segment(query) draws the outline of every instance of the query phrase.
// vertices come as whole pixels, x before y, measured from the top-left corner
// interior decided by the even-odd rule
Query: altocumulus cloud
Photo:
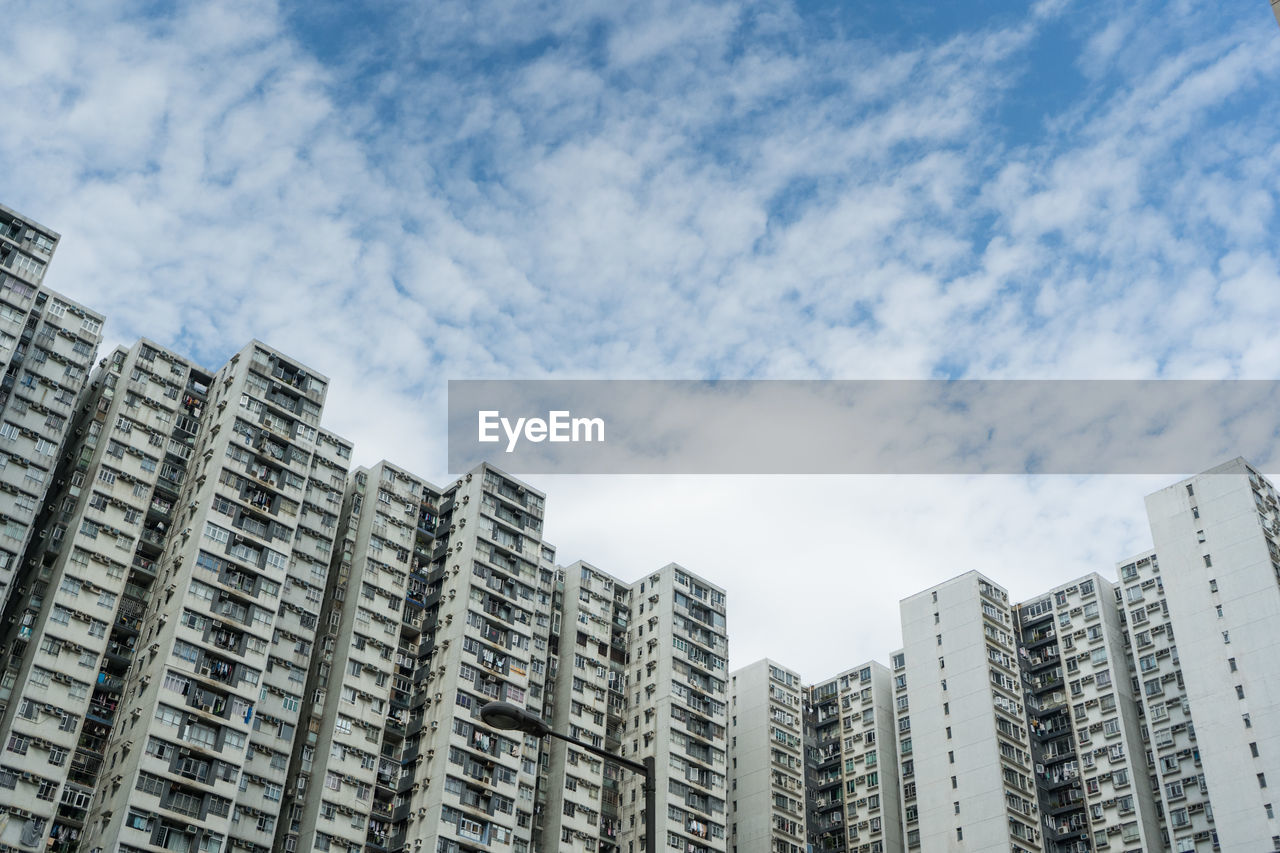
[[[429,476],[441,467],[444,379],[515,377],[1240,377],[1273,378],[1280,302],[1274,243],[1280,140],[1275,23],[1256,0],[1203,9],[1191,3],[985,3],[965,16],[886,3],[620,2],[461,2],[97,4],[16,1],[0,34],[0,199],[65,234],[48,283],[108,312],[112,343],[145,334],[214,365],[250,336],[267,340],[335,378],[328,426],[356,440],[363,462],[384,454]],[[975,487],[943,480],[922,488],[806,484],[808,500],[888,502],[872,518],[834,509],[802,557],[816,577],[872,596],[865,636],[893,634],[890,601],[913,588],[867,584],[830,524],[883,531],[862,556],[919,586],[971,566],[991,571],[1039,547],[1016,527],[940,520]],[[676,558],[713,577],[733,566],[747,623],[769,600],[754,593],[788,552],[751,562],[759,538],[710,511],[717,490],[677,502],[660,482],[638,481],[616,489],[617,504],[643,518],[658,503],[672,511],[657,541],[627,550],[571,525],[598,484],[566,484],[552,539],[622,574]],[[1143,547],[1140,524],[1093,524],[1113,489],[992,480],[979,493],[990,505],[1090,495],[1079,517],[1102,537],[1054,543],[1070,559],[1039,569],[1048,583]],[[727,524],[732,554],[705,548],[702,523]],[[912,552],[924,514],[952,557],[940,567],[936,537]],[[763,481],[739,486],[763,506],[780,487]],[[853,661],[815,663],[813,677]]]

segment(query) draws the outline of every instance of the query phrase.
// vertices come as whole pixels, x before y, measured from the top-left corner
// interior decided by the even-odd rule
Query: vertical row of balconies
[[[1018,612],[1019,644],[1018,656],[1025,693],[1026,719],[1032,758],[1035,765],[1036,802],[1044,806],[1042,811],[1043,839],[1046,853],[1073,853],[1084,832],[1087,840],[1087,818],[1072,727],[1071,709],[1066,699],[1054,608],[1047,597],[1044,602],[1022,607]],[[1018,791],[1006,791],[1008,809],[1032,821],[1038,807]]]

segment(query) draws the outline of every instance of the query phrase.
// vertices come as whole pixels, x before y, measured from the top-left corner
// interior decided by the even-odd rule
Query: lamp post
[[[654,757],[645,757],[642,762],[620,756],[568,735],[553,731],[547,722],[532,712],[510,703],[494,701],[486,704],[480,710],[480,717],[485,724],[497,729],[518,731],[540,737],[551,737],[579,747],[597,756],[620,765],[642,776],[645,813],[645,853],[657,853],[656,830],[656,780]]]

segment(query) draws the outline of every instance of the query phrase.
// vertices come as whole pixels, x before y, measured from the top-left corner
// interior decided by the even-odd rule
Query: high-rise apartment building
[[[158,559],[177,512],[178,496],[192,454],[210,377],[183,359],[147,341],[128,349],[118,349],[94,372],[90,392],[74,420],[75,439],[60,466],[38,538],[34,539],[4,618],[5,669],[0,689],[5,748],[0,754],[0,806],[11,818],[0,835],[3,844],[38,839],[58,851],[74,849],[85,828],[86,811],[101,780],[107,740],[116,724],[124,678],[135,657],[139,624],[152,594]]]
[[[553,729],[590,744],[617,752],[626,723],[625,674],[629,627],[629,587],[603,571],[582,561],[558,571],[557,598],[552,643],[558,665],[543,707]],[[619,790],[627,771],[576,746],[552,739],[546,754],[547,769],[538,793],[539,814],[537,848],[543,850],[606,852],[617,847],[623,810],[619,810]]]
[[[489,729],[478,717],[482,705],[500,699],[541,714],[545,655],[537,649],[550,636],[552,613],[541,609],[539,592],[549,592],[551,579],[542,574],[542,524],[544,495],[488,466],[482,466],[444,490],[427,582],[441,586],[427,601],[426,617],[430,631],[427,648],[418,650],[420,667],[411,708],[422,707],[422,729],[404,740],[405,756],[414,755],[413,783],[398,809],[396,837],[433,843],[441,853],[504,848],[528,850],[533,833],[533,795],[539,770],[540,744],[537,738]]]
[[[881,663],[869,662],[808,687],[805,719],[809,836],[814,849],[863,853],[897,853],[903,849],[904,836],[902,827],[896,703],[889,670]],[[911,760],[909,741],[904,759]]]
[[[270,850],[284,795],[286,771],[298,722],[307,667],[295,654],[314,640],[351,445],[317,428],[327,380],[261,343],[253,342],[214,375],[204,373],[144,342],[107,368],[117,379],[108,413],[119,411],[111,432],[147,435],[130,447],[99,441],[85,478],[90,510],[99,494],[106,497],[102,516],[85,518],[76,539],[106,540],[131,558],[103,666],[91,698],[92,742],[85,731],[76,749],[97,771],[77,788],[83,850],[135,851],[156,848]],[[136,547],[120,522],[141,508]],[[86,606],[83,586],[78,600],[92,628],[98,614]],[[139,476],[155,470],[157,486]],[[155,448],[155,457],[135,445]],[[55,609],[51,622],[66,618]]]
[[[1129,632],[1131,685],[1143,708],[1147,757],[1147,789],[1153,792],[1162,818],[1160,842],[1166,850],[1220,850],[1210,793],[1203,774],[1197,731],[1187,693],[1164,586],[1160,563],[1154,551],[1145,552],[1118,565],[1117,607],[1123,610]]]
[[[1218,840],[1224,850],[1280,850],[1280,824],[1276,822],[1274,788],[1280,778],[1280,673],[1277,669],[1277,641],[1280,616],[1280,508],[1274,486],[1240,458],[1149,495],[1146,500],[1170,628],[1176,628],[1180,678],[1195,734],[1195,758],[1203,763],[1203,781],[1212,797],[1212,815]],[[1182,797],[1201,780],[1192,763],[1181,757],[1179,769],[1161,777],[1171,826],[1183,819],[1183,811],[1192,812]],[[1175,850],[1202,850],[1204,839],[1176,840]],[[1146,695],[1154,704],[1162,693]],[[1126,600],[1133,586],[1126,584]],[[1163,724],[1157,730],[1166,738]]]
[[[1160,849],[1159,812],[1147,781],[1146,743],[1128,664],[1129,641],[1113,585],[1096,573],[1060,586],[1017,608],[1020,660],[1029,693],[1026,701],[1046,853],[1086,853],[1092,850],[1138,851]]]
[[[389,849],[395,836],[395,812],[413,784],[413,759],[404,762],[405,739],[418,736],[423,722],[422,703],[415,701],[414,681],[423,651],[427,601],[438,597],[439,585],[427,581],[442,497],[436,487],[384,461],[370,469],[360,468],[349,478],[341,515],[334,568],[323,593],[324,615],[315,640],[315,655],[306,639],[297,637],[294,651],[300,664],[310,666],[304,695],[306,736],[294,740],[287,790],[292,796],[289,819],[278,822],[273,849],[324,848],[334,850]]]
[[[658,846],[678,847],[689,853],[723,853],[726,849],[728,695],[726,601],[725,591],[673,563],[630,585],[631,625],[629,659],[624,681],[628,695],[626,730],[620,733],[622,753],[636,761],[652,755],[656,765]],[[644,850],[644,822],[639,810],[630,804],[643,802],[641,779],[632,773],[621,780],[620,792],[624,807],[633,809],[619,832],[619,848],[631,853]]]
[[[729,765],[732,782],[728,812],[730,853],[802,853],[807,849],[804,747],[804,692],[799,674],[771,660],[765,659],[730,673]]]
[[[1014,853],[1033,853],[1042,849],[1039,814],[1014,622],[1007,592],[977,572],[970,572],[901,601],[905,687],[906,706],[898,709],[899,755],[913,759],[920,850],[1008,850]]]
[[[575,746],[492,729],[480,719],[479,709],[490,700],[509,701],[547,719],[556,730],[597,747],[628,755],[650,749],[662,770],[661,813],[667,816],[666,839],[678,833],[689,849],[724,850],[723,800],[727,783],[723,700],[697,692],[724,693],[725,647],[722,592],[673,565],[631,585],[581,561],[564,570],[554,566],[554,550],[541,539],[544,495],[494,468],[483,465],[442,490],[386,462],[354,472],[344,500],[326,602],[306,685],[305,739],[295,741],[285,793],[293,804],[276,825],[275,849],[483,851],[495,849],[640,850],[638,786],[626,771]],[[644,605],[648,622],[634,626],[630,616]],[[675,730],[659,716],[681,721]]]
[[[0,205],[0,479],[0,609],[9,599],[20,559],[28,547],[39,517],[47,515],[45,495],[54,486],[52,474],[69,432],[74,409],[92,367],[101,338],[103,316],[40,285],[60,237],[56,233]]]

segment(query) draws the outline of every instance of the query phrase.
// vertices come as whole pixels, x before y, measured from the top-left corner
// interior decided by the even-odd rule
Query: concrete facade
[[[1149,495],[1147,503],[1170,629],[1177,628],[1182,687],[1194,727],[1197,756],[1203,764],[1203,780],[1211,796],[1216,836],[1223,849],[1280,850],[1280,827],[1274,816],[1272,789],[1280,775],[1280,674],[1277,670],[1277,623],[1280,618],[1280,516],[1275,487],[1240,458]],[[1169,802],[1171,822],[1181,818],[1182,796],[1199,785],[1200,777],[1185,761],[1162,784]],[[1185,849],[1208,849],[1195,836]]]
[[[735,853],[802,853],[806,848],[804,751],[802,742],[804,701],[800,675],[767,658],[730,674],[730,770],[729,849]]]
[[[901,601],[905,664],[905,706],[898,705],[898,736],[901,756],[913,758],[920,850],[1009,850],[1015,853],[1036,853],[1041,850],[1038,806],[1012,612],[1006,590],[976,572],[970,572]]]
[[[72,432],[72,422],[95,360],[101,337],[103,316],[40,284],[60,239],[58,234],[0,205],[0,609],[9,601],[22,556],[30,546],[33,533],[54,512],[45,495],[56,488],[53,472]]]
[[[806,689],[806,762],[808,793],[809,836],[815,849],[869,853],[894,853],[903,849],[904,837],[902,826],[897,703],[888,669],[882,664],[870,661]]]
[[[1084,853],[1090,849],[1140,851],[1160,848],[1159,814],[1149,786],[1142,784],[1147,771],[1145,734],[1139,719],[1141,710],[1132,688],[1122,610],[1117,606],[1116,587],[1095,573],[1049,591],[1043,598],[1019,605],[1020,660],[1032,693],[1028,697],[1028,719],[1047,849],[1050,853]]]
[[[167,468],[176,495],[171,523],[150,523],[142,536],[157,545],[148,605],[129,625],[136,640],[132,663],[120,684],[116,720],[102,748],[104,763],[85,822],[84,849],[141,850],[153,845],[170,849],[227,846],[266,853],[271,847],[286,799],[286,771],[300,716],[307,665],[298,659],[299,643],[309,652],[314,643],[350,445],[317,428],[328,380],[264,345],[253,341],[212,376],[203,399],[192,410],[202,412],[186,469]]]

